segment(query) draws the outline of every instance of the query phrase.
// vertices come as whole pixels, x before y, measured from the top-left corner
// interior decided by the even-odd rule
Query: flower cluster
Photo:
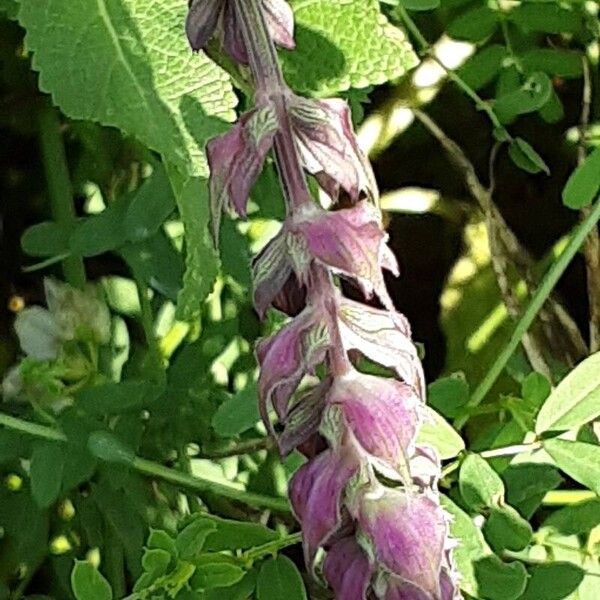
[[[441,467],[434,449],[418,443],[418,432],[423,419],[425,391],[423,373],[407,320],[395,310],[384,283],[383,269],[398,275],[398,266],[390,250],[375,202],[377,192],[368,162],[359,150],[345,102],[335,99],[317,101],[296,96],[284,83],[272,42],[291,47],[292,14],[282,0],[194,0],[189,13],[187,31],[193,49],[201,48],[215,32],[231,56],[250,67],[256,88],[255,105],[227,134],[208,143],[211,200],[215,238],[224,207],[244,218],[249,194],[269,151],[273,150],[287,204],[287,217],[279,233],[253,261],[254,304],[261,317],[272,306],[292,318],[278,333],[259,342],[256,351],[261,369],[258,388],[261,415],[284,456],[296,448],[308,458],[290,482],[290,501],[302,528],[307,569],[320,572],[339,600],[453,600],[460,598],[452,565],[448,518],[440,505],[437,483]],[[329,212],[312,200],[305,177],[312,175],[335,207]],[[345,297],[335,283],[338,277],[357,287],[365,299],[379,303],[380,309]],[[363,374],[356,366],[365,359],[391,370],[394,378]],[[278,432],[272,422],[271,409],[280,423]],[[226,36],[236,36],[235,45]]]

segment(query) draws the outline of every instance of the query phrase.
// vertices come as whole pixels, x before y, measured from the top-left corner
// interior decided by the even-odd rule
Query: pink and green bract
[[[418,444],[418,433],[424,417],[425,389],[423,373],[407,320],[395,310],[384,283],[383,269],[398,275],[398,264],[389,248],[377,204],[377,191],[368,161],[358,147],[347,104],[339,99],[314,100],[297,96],[286,86],[274,45],[293,48],[293,12],[284,0],[192,0],[186,27],[192,49],[200,50],[215,36],[232,59],[249,66],[255,85],[255,105],[225,134],[208,142],[213,233],[217,239],[222,211],[226,209],[244,218],[249,195],[269,152],[273,152],[286,202],[287,215],[280,232],[253,261],[254,303],[261,318],[272,307],[292,317],[280,331],[258,343],[256,351],[261,370],[258,383],[260,412],[269,432],[276,437],[282,456],[298,448],[308,459],[290,480],[290,502],[302,529],[307,570],[321,573],[339,600],[456,600],[460,598],[451,553],[453,542],[448,533],[448,516],[441,507],[437,485],[441,465],[434,449]],[[380,303],[381,309],[345,297],[335,283],[338,277],[357,287],[365,299]],[[361,356],[390,370],[394,378],[362,374],[357,367]],[[332,210],[324,210],[310,194],[306,178],[311,176],[331,200]],[[280,423],[282,432],[276,435],[271,418],[272,409]]]

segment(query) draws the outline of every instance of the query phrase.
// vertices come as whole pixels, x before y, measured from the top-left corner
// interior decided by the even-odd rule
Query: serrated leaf
[[[581,568],[569,562],[553,562],[549,564],[543,564],[534,566],[530,572],[530,577],[525,590],[518,600],[560,600],[568,596],[577,589],[579,585],[582,581],[585,573]]]
[[[549,168],[541,157],[528,142],[517,136],[510,145],[508,151],[510,157],[517,166],[525,171],[533,174],[543,172],[550,174]]]
[[[600,496],[600,446],[592,444],[580,442],[573,442],[555,438],[544,441],[544,448],[555,461],[558,467],[565,473]]]
[[[90,563],[85,561],[76,561],[75,565],[71,574],[71,584],[74,595],[77,600],[112,600],[113,596],[111,586],[101,573]]]
[[[462,497],[469,506],[476,510],[480,510],[485,507],[490,507],[495,505],[504,495],[504,485],[500,477],[489,465],[486,460],[475,454],[469,454],[464,460],[461,465],[459,473],[459,486]]]
[[[287,82],[296,90],[321,96],[330,95],[352,88],[364,88],[370,85],[378,85],[401,76],[419,62],[403,31],[391,25],[380,11],[378,0],[292,0],[291,4],[294,10],[296,25],[296,51],[281,54]]]
[[[61,487],[65,458],[63,445],[55,442],[38,441],[34,445],[32,454],[30,471],[32,496],[38,505],[43,508],[47,507],[57,500]]]
[[[463,440],[453,427],[440,415],[429,407],[426,407],[426,417],[418,435],[418,443],[431,446],[435,449],[442,460],[447,460],[455,457],[466,448]]]
[[[562,380],[542,406],[537,417],[535,430],[538,435],[548,430],[566,430],[573,429],[593,420],[600,415],[600,378],[598,374],[600,370],[600,351],[587,358],[578,365]]]
[[[185,270],[183,278],[183,286],[177,297],[177,318],[184,321],[197,319],[200,314],[201,304],[212,290],[219,268],[219,259],[209,232],[210,213],[207,181],[199,178],[186,178],[173,168],[167,169],[185,231]]]
[[[598,147],[588,156],[582,164],[578,166],[570,176],[564,189],[562,194],[563,202],[567,207],[574,209],[580,209],[592,203],[594,199],[598,194],[600,190],[600,147]]]
[[[493,34],[497,27],[499,22],[497,13],[486,6],[480,6],[466,12],[450,23],[447,32],[453,39],[475,42],[483,41]]]
[[[40,74],[39,84],[41,89],[51,94],[55,103],[71,118],[89,120],[116,127],[135,137],[187,173],[206,176],[207,166],[203,151],[204,141],[222,131],[224,122],[233,120],[236,101],[228,76],[202,53],[193,55],[182,32],[187,7],[185,2],[170,0],[149,3],[137,0],[22,0],[19,18],[27,33],[26,42],[28,49],[33,52],[33,66]]]
[[[280,555],[275,558],[271,558],[264,562],[259,573],[257,585],[257,596],[258,600],[306,600],[307,596],[302,578],[295,564],[288,558],[282,555]]]

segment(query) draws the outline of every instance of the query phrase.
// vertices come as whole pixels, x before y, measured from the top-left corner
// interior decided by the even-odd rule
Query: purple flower
[[[328,551],[323,566],[323,575],[333,590],[336,598],[347,600],[365,600],[372,572],[372,568],[367,557],[356,541],[355,537],[345,537],[334,543]]]
[[[410,327],[405,317],[393,310],[381,310],[344,298],[340,298],[339,320],[340,334],[346,351],[357,350],[369,359],[385,367],[393,369],[407,383],[413,387],[423,399],[425,395],[425,386],[423,370],[414,344],[411,339]]]
[[[213,235],[217,241],[222,209],[226,208],[235,212],[242,218],[246,218],[246,209],[250,191],[260,172],[267,154],[271,148],[278,127],[275,112],[269,104],[246,112],[235,125],[225,134],[209,141],[207,145],[207,156],[210,169],[210,197]]]
[[[376,484],[373,488],[362,494],[354,508],[360,530],[369,541],[370,551],[376,563],[401,580],[403,586],[416,589],[422,596],[414,596],[415,600],[439,600],[441,596],[441,585],[442,569],[445,559],[445,549],[448,531],[447,517],[437,501],[432,494],[424,493],[415,494],[405,490],[391,489]],[[407,600],[413,596],[405,596]],[[395,600],[395,596],[388,597]]]
[[[225,49],[232,58],[243,64],[248,64],[248,56],[243,40],[239,23],[240,15],[235,5],[237,0],[190,0],[188,15],[186,21],[186,32],[190,45],[195,52],[204,48],[210,39],[216,33],[222,36]],[[292,9],[285,0],[262,0],[262,6],[268,29],[273,40],[280,46],[291,50],[295,47],[293,34],[294,22]]]
[[[294,475],[290,483],[289,497],[295,516],[302,525],[306,564],[311,568],[318,548],[327,543],[342,526],[342,502],[346,486],[352,477],[359,471],[359,458],[348,448],[337,450],[326,450],[300,468]]]
[[[261,369],[258,384],[259,405],[261,415],[266,426],[271,429],[268,413],[268,406],[272,403],[280,420],[285,421],[288,413],[289,400],[305,375],[312,373],[315,367],[323,361],[330,342],[327,324],[313,307],[309,306],[301,313],[272,337],[260,340],[255,350]]]
[[[321,186],[333,200],[337,201],[341,190],[345,191],[351,201],[356,202],[362,195],[370,199],[377,198],[377,191],[370,165],[359,148],[353,131],[349,106],[341,99],[314,100],[292,95],[289,110],[304,169],[316,177]]]
[[[414,449],[414,445],[420,421],[419,409],[421,402],[409,385],[389,378],[382,378],[351,371],[346,375],[335,380],[327,396],[328,411],[339,411],[344,427],[351,432],[363,452],[369,455],[373,464],[389,478],[408,480],[408,460]],[[335,445],[335,440],[330,441]]]
[[[383,267],[398,275],[398,267],[386,244],[387,236],[381,225],[379,212],[375,207],[365,201],[361,201],[353,207],[332,212],[324,211],[315,205],[309,206],[286,222],[285,227],[286,240],[296,274],[303,283],[306,279],[307,271],[313,260],[334,272],[356,281],[366,296],[371,297],[374,291],[386,307],[392,308],[392,302],[386,290],[382,272]]]

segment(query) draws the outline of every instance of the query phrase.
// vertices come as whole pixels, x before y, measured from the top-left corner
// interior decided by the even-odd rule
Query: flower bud
[[[337,599],[344,600],[365,600],[372,570],[367,557],[359,546],[354,537],[345,537],[334,543],[328,551],[323,566],[323,573],[325,578],[334,592]]]
[[[235,125],[225,134],[209,141],[207,145],[207,156],[210,169],[210,195],[213,236],[217,242],[221,215],[224,208],[235,212],[242,218],[246,218],[246,209],[250,191],[260,172],[267,154],[271,148],[274,136],[278,128],[275,112],[269,104],[252,110],[243,115]]]

